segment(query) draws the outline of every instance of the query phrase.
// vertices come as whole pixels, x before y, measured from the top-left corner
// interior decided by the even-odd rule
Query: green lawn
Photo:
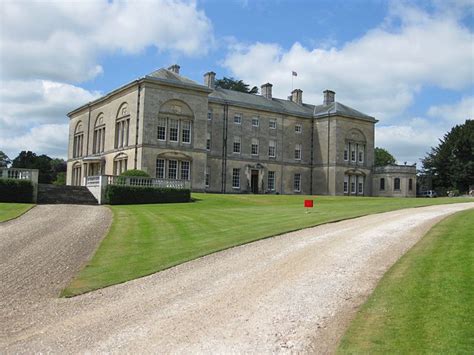
[[[15,203],[0,203],[0,222],[8,221],[9,220],[17,217],[21,215],[30,209],[34,206],[33,204]]]
[[[397,262],[383,278],[367,302],[361,309],[339,346],[339,353],[391,353],[474,354],[474,210],[468,210],[449,217],[434,227],[419,243]]]
[[[302,204],[305,196],[192,194],[197,201],[193,203],[115,206],[111,206],[114,216],[114,221],[109,232],[91,261],[77,276],[63,293],[66,297],[144,276],[216,251],[274,235],[323,223],[374,213],[404,208],[434,204],[472,201],[472,199],[444,198],[435,199],[327,197],[315,197],[315,209],[306,214]]]

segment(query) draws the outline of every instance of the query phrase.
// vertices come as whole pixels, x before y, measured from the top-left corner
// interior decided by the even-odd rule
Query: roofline
[[[306,118],[313,118],[313,114],[305,114],[300,112],[290,111],[285,110],[271,109],[265,106],[245,103],[238,101],[231,100],[212,97],[208,97],[209,102],[218,103],[231,104],[231,105],[240,107],[245,108],[254,108],[259,110],[264,111],[275,113],[289,114]]]
[[[357,119],[369,122],[377,123],[380,121],[371,116],[365,116],[351,115],[331,112],[331,113],[326,112],[324,113],[320,113],[312,116],[315,118],[322,118],[338,116],[339,117],[344,117],[353,119]]]
[[[117,94],[136,85],[147,82],[150,83],[159,83],[165,85],[177,87],[182,88],[189,88],[206,93],[210,94],[213,90],[203,85],[187,83],[185,84],[171,80],[163,79],[146,76],[134,80],[114,90],[95,100],[89,102],[67,113],[67,115],[70,119],[72,115],[73,115],[85,109],[104,101]]]

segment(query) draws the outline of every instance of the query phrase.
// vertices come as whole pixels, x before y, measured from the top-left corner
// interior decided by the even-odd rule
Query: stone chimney
[[[335,102],[335,92],[330,90],[326,90],[322,93],[324,94],[324,99],[323,103],[324,105],[328,105]]]
[[[204,74],[204,85],[205,85],[212,89],[215,89],[215,79],[216,73],[211,71]]]
[[[180,66],[177,64],[175,64],[171,66],[167,69],[170,71],[179,75]]]
[[[296,89],[291,92],[292,95],[290,96],[292,97],[291,101],[297,103],[297,104],[302,105],[302,97],[303,91],[300,89]]]
[[[272,98],[272,86],[274,86],[270,83],[266,83],[261,86],[261,95],[266,98],[271,100]]]

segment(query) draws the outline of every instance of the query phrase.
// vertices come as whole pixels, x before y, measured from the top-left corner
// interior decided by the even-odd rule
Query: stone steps
[[[42,184],[38,184],[38,193],[37,204],[76,204],[97,205],[98,201],[85,186],[70,186],[62,185]]]

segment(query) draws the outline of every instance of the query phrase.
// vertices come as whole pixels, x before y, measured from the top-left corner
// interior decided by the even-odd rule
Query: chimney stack
[[[180,66],[177,64],[175,64],[171,66],[167,69],[170,71],[179,75]]]
[[[324,94],[324,99],[323,103],[324,105],[328,105],[335,102],[335,92],[330,90],[326,90],[322,93]]]
[[[261,95],[266,98],[271,100],[272,98],[272,86],[274,86],[270,83],[266,83],[261,86]]]
[[[215,79],[216,73],[212,71],[211,71],[204,74],[204,85],[205,85],[212,89],[215,89]]]
[[[297,104],[302,105],[302,97],[303,91],[300,89],[296,89],[291,92],[292,95],[290,96],[292,97],[291,101],[297,103]]]

